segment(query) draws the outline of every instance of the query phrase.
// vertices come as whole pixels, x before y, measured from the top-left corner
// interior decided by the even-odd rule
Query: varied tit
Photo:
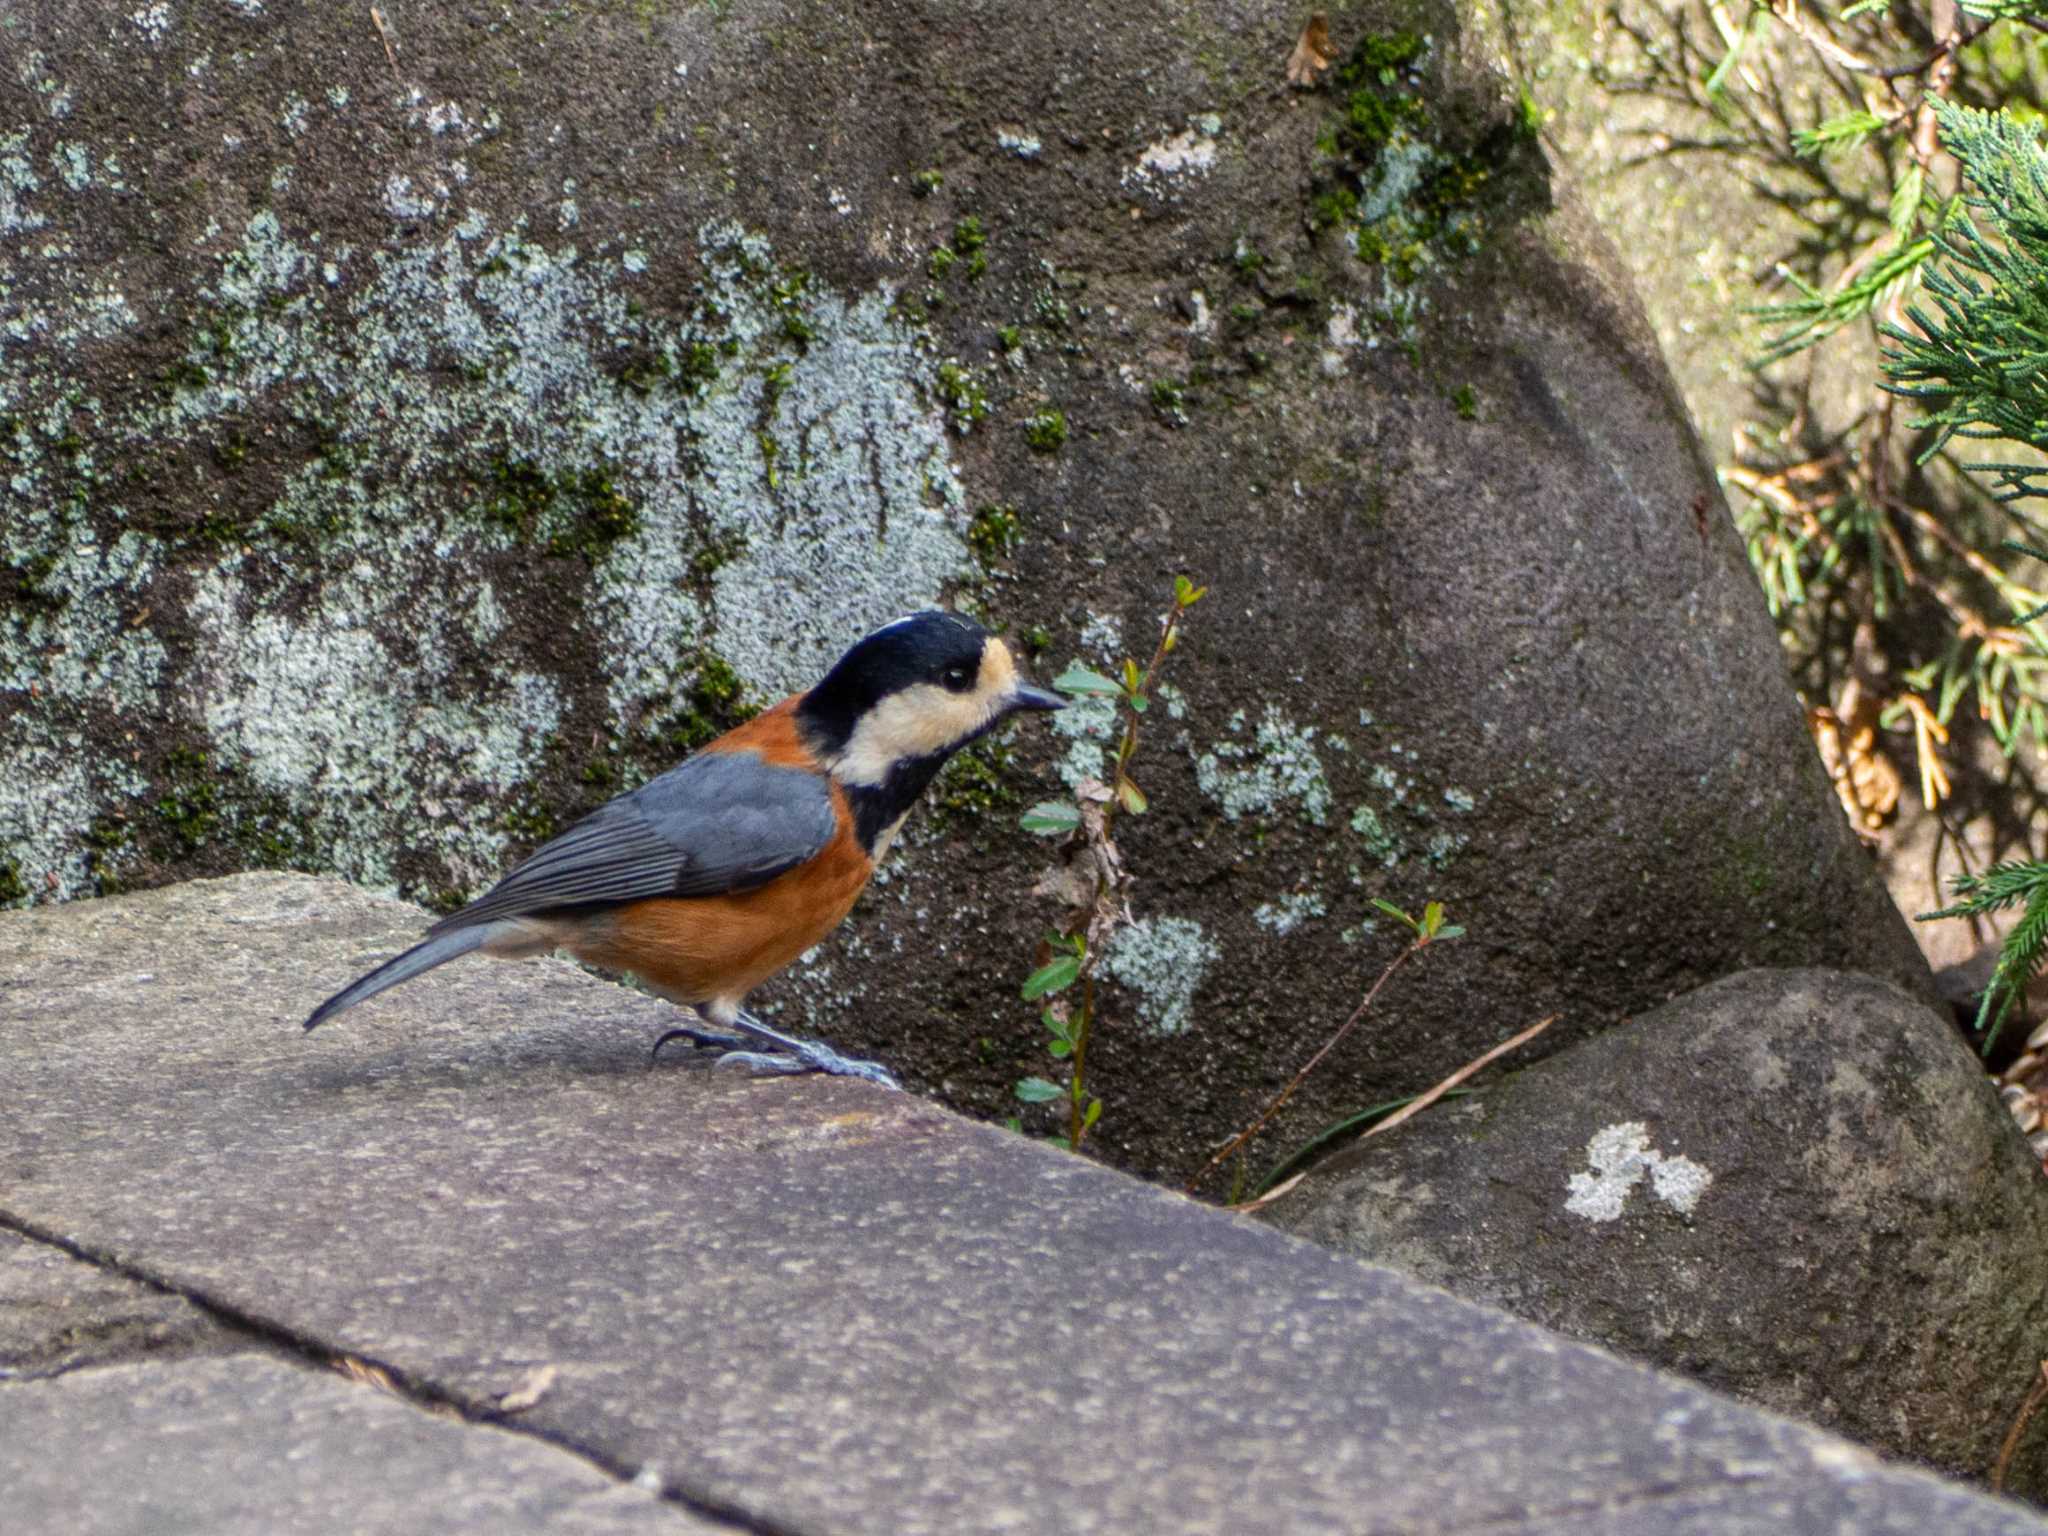
[[[745,995],[828,935],[846,917],[916,800],[952,755],[1018,710],[1058,710],[1064,701],[1024,682],[1005,644],[968,618],[929,610],[893,622],[857,642],[818,684],[718,738],[685,762],[606,804],[534,853],[477,900],[435,924],[424,941],[335,993],[304,1021],[307,1031],[359,1002],[466,952],[518,958],[560,949],[596,965],[628,971],[729,1035],[672,1029],[655,1046],[679,1036],[727,1048],[725,1057],[766,1071],[848,1074],[894,1086],[886,1069],[780,1033],[742,1010]]]

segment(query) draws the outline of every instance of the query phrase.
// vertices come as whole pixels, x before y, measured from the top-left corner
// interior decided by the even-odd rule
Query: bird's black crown
[[[830,752],[846,745],[861,717],[887,696],[921,684],[932,684],[963,693],[975,684],[989,632],[969,618],[937,610],[925,610],[906,616],[867,635],[850,648],[819,683],[805,695],[797,713],[820,747]]]

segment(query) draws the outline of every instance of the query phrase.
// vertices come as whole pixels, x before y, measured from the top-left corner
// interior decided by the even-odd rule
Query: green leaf
[[[1193,600],[1191,595],[1194,591],[1193,583],[1183,574],[1177,574],[1174,580],[1174,593],[1176,606],[1186,606]]]
[[[1433,938],[1441,927],[1443,920],[1443,907],[1440,901],[1431,901],[1426,904],[1420,930],[1423,936]]]
[[[1921,203],[1924,183],[1924,170],[1918,163],[1913,163],[1901,178],[1891,197],[1888,214],[1890,226],[1895,237],[1902,242],[1906,241],[1912,232]]]
[[[1021,828],[1040,836],[1060,836],[1073,832],[1081,825],[1081,812],[1074,803],[1065,801],[1046,801],[1034,805],[1020,819]]]
[[[1091,1098],[1083,1116],[1082,1127],[1084,1131],[1093,1127],[1100,1117],[1103,1107],[1103,1102],[1098,1098]]]
[[[1124,693],[1123,686],[1113,679],[1077,661],[1069,666],[1054,682],[1055,687],[1070,694],[1114,696]]]
[[[1417,921],[1399,907],[1380,898],[1372,898],[1372,905],[1384,914],[1397,920],[1412,931],[1420,933],[1421,929]]]
[[[1324,1148],[1348,1132],[1363,1130],[1413,1101],[1417,1094],[1381,1103],[1348,1116],[1325,1128],[1274,1167],[1250,1191],[1252,1197],[1264,1194],[1295,1172],[1315,1161]],[[1446,1100],[1470,1096],[1475,1090],[1457,1087],[1445,1095]]]
[[[1147,798],[1139,787],[1128,777],[1120,777],[1116,786],[1116,796],[1125,810],[1134,815],[1144,814],[1148,808],[1149,803]]]
[[[1719,94],[1727,78],[1739,61],[1751,32],[1755,28],[1758,18],[1769,14],[1760,9],[1751,13],[1744,26],[1737,30],[1721,61],[1704,82],[1704,90],[1710,96]]]
[[[1143,677],[1134,660],[1126,658],[1123,664],[1123,680],[1125,691],[1136,694]]]
[[[1142,714],[1149,708],[1149,700],[1143,693],[1133,693],[1126,696],[1126,701],[1131,709],[1136,713]]]
[[[1023,984],[1021,995],[1026,1002],[1048,994],[1059,992],[1072,985],[1078,977],[1081,961],[1077,955],[1068,954],[1058,956],[1032,973]]]
[[[1797,130],[1793,136],[1795,149],[1802,155],[1813,156],[1835,149],[1851,149],[1859,145],[1872,134],[1884,127],[1885,119],[1865,111],[1853,111],[1824,121],[1815,128]]]
[[[1436,942],[1443,942],[1463,937],[1467,931],[1464,927],[1457,925],[1445,925],[1433,937]]]
[[[1069,1019],[1063,1019],[1050,1005],[1041,1012],[1041,1022],[1054,1039],[1071,1043],[1073,1039],[1074,1023]]]
[[[1064,1059],[1070,1056],[1074,1048],[1072,1042],[1061,1036],[1050,1041],[1047,1048],[1050,1055],[1057,1059]]]
[[[1066,1091],[1061,1086],[1041,1077],[1032,1076],[1018,1081],[1014,1088],[1015,1097],[1021,1102],[1028,1104],[1044,1103],[1063,1097]]]

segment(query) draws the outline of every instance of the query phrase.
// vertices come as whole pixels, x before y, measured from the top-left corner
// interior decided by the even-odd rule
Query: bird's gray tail
[[[309,1031],[330,1018],[379,993],[483,945],[497,925],[487,923],[448,930],[426,940],[349,984],[317,1007],[305,1021],[304,1028]]]

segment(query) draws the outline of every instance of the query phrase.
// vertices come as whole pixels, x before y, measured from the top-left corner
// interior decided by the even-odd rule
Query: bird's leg
[[[770,1052],[729,1050],[719,1058],[721,1064],[742,1064],[761,1072],[789,1074],[811,1072],[860,1078],[888,1088],[900,1089],[900,1084],[886,1068],[876,1062],[847,1057],[818,1042],[783,1034],[742,1010],[733,1010],[729,1017],[719,1019],[774,1049]]]

